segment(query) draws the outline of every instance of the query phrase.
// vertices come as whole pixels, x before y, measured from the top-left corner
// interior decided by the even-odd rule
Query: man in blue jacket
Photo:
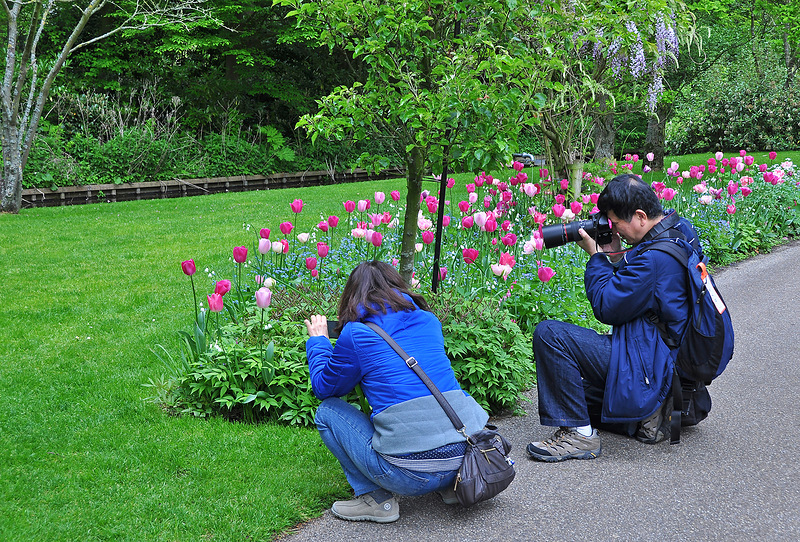
[[[535,329],[534,340],[540,420],[543,425],[559,427],[550,439],[528,444],[527,451],[532,458],[550,462],[572,459],[590,459],[601,455],[601,441],[593,424],[602,423],[650,444],[662,441],[668,433],[667,395],[670,391],[676,350],[669,349],[648,317],[652,310],[665,323],[672,337],[682,337],[689,317],[687,274],[685,267],[670,255],[658,250],[641,251],[655,238],[667,238],[689,250],[700,251],[696,233],[691,224],[671,210],[665,214],[654,191],[636,175],[624,174],[612,179],[600,195],[597,205],[612,225],[613,241],[601,247],[581,228],[578,244],[590,255],[585,272],[585,288],[595,316],[601,322],[613,326],[611,334],[599,334],[593,330],[558,321],[543,321]],[[622,251],[621,240],[630,247]]]

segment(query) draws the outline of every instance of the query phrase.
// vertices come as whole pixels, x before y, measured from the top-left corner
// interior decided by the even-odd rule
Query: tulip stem
[[[199,327],[198,304],[197,302],[195,286],[193,280],[193,276],[189,274],[192,287],[194,303],[194,307],[195,317],[196,326]]]

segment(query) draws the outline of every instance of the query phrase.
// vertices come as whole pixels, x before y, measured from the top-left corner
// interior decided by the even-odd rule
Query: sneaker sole
[[[532,459],[547,462],[558,462],[570,459],[593,459],[599,457],[601,454],[602,448],[598,448],[597,450],[583,452],[560,456],[543,455],[529,450],[526,451]]]
[[[353,521],[370,521],[378,523],[390,523],[398,520],[400,517],[399,513],[395,514],[396,515],[382,517],[382,516],[363,515],[361,516],[347,516],[337,513],[335,510],[331,509],[332,514],[337,517],[344,520]]]

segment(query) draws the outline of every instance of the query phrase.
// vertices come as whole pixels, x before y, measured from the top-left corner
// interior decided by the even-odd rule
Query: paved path
[[[736,335],[735,355],[728,369],[710,388],[714,403],[710,417],[695,428],[683,429],[681,445],[671,446],[666,442],[651,447],[610,433],[602,433],[603,454],[599,459],[548,464],[528,460],[524,450],[527,442],[549,436],[552,430],[539,425],[534,390],[528,416],[497,419],[497,424],[513,445],[518,475],[508,490],[492,500],[468,509],[444,505],[436,495],[400,499],[401,519],[393,524],[353,523],[334,518],[329,511],[284,538],[289,542],[318,541],[430,541],[615,540],[631,541],[704,540],[736,541],[743,540],[800,541],[800,400],[800,242],[794,242],[716,273],[715,279],[731,309]]]

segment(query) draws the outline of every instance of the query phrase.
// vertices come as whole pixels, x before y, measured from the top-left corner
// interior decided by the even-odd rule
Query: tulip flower
[[[276,253],[278,253],[278,254],[283,252],[283,246],[281,242],[279,241],[273,241],[271,245],[271,250]]]
[[[443,227],[448,227],[451,221],[451,219],[450,215],[444,215],[443,218],[443,224],[442,222]]]
[[[427,244],[431,244],[434,240],[434,233],[430,231],[424,231],[422,234],[422,239],[423,243]]]
[[[303,201],[300,199],[295,199],[290,205],[292,211],[297,214],[301,212],[303,205]]]
[[[754,157],[750,155],[748,155],[744,157],[744,164],[747,166],[752,166],[754,162]]]
[[[356,206],[356,203],[350,200],[348,200],[344,202],[344,208],[346,212],[351,213],[355,210]]]
[[[207,295],[209,310],[212,312],[218,312],[222,311],[224,303],[223,302],[223,295],[216,293]]]
[[[777,153],[774,151],[773,151],[769,153],[769,159],[771,160],[775,160],[777,157]]]
[[[706,195],[703,195],[698,198],[698,202],[704,205],[708,205],[712,203],[713,199],[714,199],[712,195],[708,194],[704,194]]]
[[[479,251],[475,249],[471,248],[465,248],[462,252],[462,256],[465,263],[472,264],[476,261],[479,256]]]
[[[555,275],[555,271],[551,268],[546,266],[544,267],[539,267],[537,274],[540,281],[544,282],[548,282]]]
[[[270,233],[270,229],[266,228],[262,228],[259,233],[260,237],[263,239],[269,239]]]
[[[470,204],[474,204],[477,202],[478,198],[478,194],[474,192],[473,192],[468,195],[468,200]]]
[[[321,230],[322,232],[326,232],[328,231],[330,226],[329,225],[327,221],[323,220],[324,221],[320,221],[317,225],[317,228]]]
[[[514,161],[513,163],[512,161],[512,167],[515,171],[519,172],[520,170],[521,172],[524,167],[524,164],[518,161]]]
[[[311,269],[311,274],[312,278],[317,278],[319,274],[318,270],[317,269],[313,269],[312,271]]]
[[[733,215],[731,214],[735,214],[736,210],[736,208],[734,204],[729,204],[726,209],[727,213]]]
[[[571,202],[570,207],[571,211],[576,215],[580,214],[583,208],[583,206],[580,202],[576,201],[572,201],[574,202]]]
[[[516,244],[517,240],[517,236],[513,233],[509,233],[500,239],[503,245],[507,246],[511,246]]]
[[[339,217],[334,215],[330,215],[332,216],[329,216],[327,221],[329,226],[333,228],[337,227],[339,223]]]
[[[491,264],[490,267],[493,274],[506,280],[509,274],[511,273],[512,269],[509,265],[495,264]]]
[[[359,212],[364,212],[370,208],[370,201],[368,200],[359,200],[357,204],[357,208]]]
[[[474,218],[471,216],[466,216],[461,219],[461,224],[464,229],[471,229],[474,223]]]
[[[445,279],[447,273],[447,269],[445,266],[441,266],[439,269],[439,280],[442,281]]]
[[[271,244],[269,240],[265,238],[261,238],[259,241],[258,248],[258,252],[263,255],[267,254],[270,250],[271,246]]]
[[[238,263],[242,263],[246,261],[247,257],[247,253],[248,251],[246,247],[243,246],[239,247],[234,247],[233,252],[233,257],[234,261]]]
[[[383,235],[379,232],[374,232],[370,240],[369,240],[372,245],[376,247],[380,247],[382,245]],[[430,232],[424,232],[427,233],[432,233]],[[423,237],[424,239],[424,235],[423,233]]]
[[[327,244],[320,242],[317,243],[317,247],[318,257],[323,258],[327,256],[329,252],[329,248]]]
[[[496,219],[493,217],[489,217],[486,221],[483,228],[485,231],[490,233],[496,231],[498,226],[497,223]]]
[[[196,267],[193,259],[188,259],[190,260],[183,261],[181,264],[182,271],[188,276],[192,276],[196,271]]]
[[[395,190],[390,193],[390,196],[393,201],[399,201],[399,200],[401,196],[399,192],[400,191]]]
[[[263,309],[268,308],[271,302],[272,293],[270,289],[266,287],[260,287],[255,293],[256,303],[257,307]]]
[[[291,232],[294,227],[291,222],[284,222],[280,224],[279,228],[282,234],[287,235]]]
[[[557,217],[560,218],[565,214],[566,208],[561,204],[554,204],[552,207],[553,214]]]
[[[742,197],[745,197],[751,194],[752,193],[752,189],[746,186],[741,187],[741,191]]]
[[[230,291],[232,286],[230,280],[220,280],[216,282],[215,289],[214,293],[223,296]]]
[[[419,253],[420,252],[422,251],[424,246],[423,243],[415,243],[415,252]]]
[[[297,235],[297,238],[300,243],[306,243],[309,239],[311,234],[307,233],[301,233]]]
[[[289,252],[289,245],[288,240],[284,239],[281,239],[280,242],[282,247],[282,251],[284,254]]]
[[[645,157],[648,162],[652,162],[654,159],[654,153],[650,152],[651,153],[647,153]]]
[[[562,179],[560,182],[560,188],[563,190],[567,190],[569,185],[569,183],[568,179]]]
[[[461,212],[466,214],[469,210],[471,204],[467,201],[461,201],[458,203],[458,207]]]
[[[384,203],[385,199],[386,198],[385,193],[378,191],[374,193],[374,198],[377,205]]]
[[[515,258],[509,252],[504,252],[500,254],[499,263],[502,265],[507,265],[513,268],[515,264]]]
[[[308,270],[312,270],[316,268],[317,264],[317,259],[313,257],[307,257],[305,260],[305,264]]]
[[[739,189],[738,183],[734,182],[735,181],[730,181],[728,184],[727,188],[728,194],[732,196],[738,192],[738,187]]]

